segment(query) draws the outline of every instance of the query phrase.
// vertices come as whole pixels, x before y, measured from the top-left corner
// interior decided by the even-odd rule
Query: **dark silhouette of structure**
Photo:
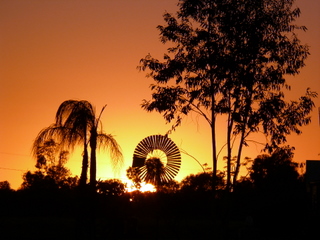
[[[181,162],[181,157],[180,152],[177,146],[171,139],[166,136],[160,135],[153,135],[143,139],[137,146],[134,152],[133,158],[133,162],[132,167],[138,169],[138,174],[140,179],[149,183],[159,186],[164,183],[168,182],[174,178],[177,174],[180,168]]]
[[[306,160],[306,175],[305,175],[307,191],[309,194],[311,201],[311,211],[314,213],[318,213],[319,209],[319,204],[320,196],[319,198],[320,188],[320,160]]]

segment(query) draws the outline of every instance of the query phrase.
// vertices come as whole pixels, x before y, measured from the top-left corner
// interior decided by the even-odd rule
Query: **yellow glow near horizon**
[[[140,189],[136,188],[131,180],[127,180],[125,181],[126,187],[126,191],[129,192],[139,191],[142,192],[156,192],[156,190],[155,186],[149,183],[142,182],[141,185]]]

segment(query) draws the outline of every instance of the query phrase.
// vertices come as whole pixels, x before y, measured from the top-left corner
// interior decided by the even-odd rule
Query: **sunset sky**
[[[98,170],[97,177],[102,179],[113,178],[125,179],[125,171],[132,163],[133,152],[137,144],[145,137],[155,134],[165,134],[172,125],[167,125],[159,113],[148,113],[141,109],[142,99],[151,99],[150,85],[152,80],[145,77],[146,73],[137,71],[138,61],[149,53],[157,58],[161,58],[167,47],[159,41],[159,33],[155,27],[164,23],[162,15],[166,12],[174,13],[177,9],[177,0],[93,0],[89,1],[79,0],[0,0],[0,109],[1,113],[0,126],[0,181],[8,180],[13,188],[18,188],[22,182],[22,174],[28,170],[34,171],[35,160],[31,155],[31,146],[39,131],[53,123],[57,108],[64,101],[69,99],[88,100],[96,107],[98,113],[106,103],[107,107],[102,116],[103,128],[106,133],[113,134],[123,150],[124,162],[122,169],[118,172],[113,172],[108,155],[104,153],[98,156]],[[311,54],[307,60],[306,65],[298,76],[289,79],[292,89],[287,100],[297,100],[309,86],[314,91],[320,92],[320,0],[299,0],[295,3],[303,11],[298,23],[307,26],[308,31],[297,33],[302,42],[309,45]],[[203,163],[207,163],[212,167],[210,129],[203,120],[194,115],[190,115],[183,121],[182,126],[169,136],[176,144]],[[316,108],[312,115],[312,123],[303,129],[303,135],[293,135],[288,138],[288,143],[296,148],[294,160],[298,162],[320,159],[320,129],[317,109],[320,105],[319,98],[315,100]],[[202,167],[192,158],[182,153],[182,165],[176,180],[180,180],[187,174],[200,172]],[[71,155],[68,165],[74,175],[80,175],[81,163],[81,151],[77,150]],[[260,146],[252,144],[243,155],[253,158],[260,154]],[[223,122],[219,128],[222,135],[224,128]],[[218,145],[224,145],[222,136]]]

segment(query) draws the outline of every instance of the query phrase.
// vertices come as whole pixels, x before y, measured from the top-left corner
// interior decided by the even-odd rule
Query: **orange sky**
[[[125,161],[120,173],[113,173],[108,158],[105,154],[98,157],[98,179],[115,178],[125,179],[125,169],[131,165],[134,148],[144,137],[155,134],[164,134],[169,128],[159,113],[147,113],[140,108],[142,99],[150,99],[151,93],[148,87],[153,80],[145,78],[145,73],[138,72],[136,68],[141,58],[149,53],[160,59],[166,48],[159,40],[159,36],[156,26],[163,23],[162,14],[166,11],[175,13],[177,0],[93,0],[89,1],[79,0],[54,1],[32,0],[2,0],[0,4],[0,107],[1,111],[0,128],[0,181],[8,180],[13,188],[18,188],[22,181],[22,174],[27,170],[34,170],[35,160],[30,155],[31,145],[38,132],[43,128],[53,123],[56,110],[63,101],[69,99],[84,99],[90,101],[99,111],[104,104],[108,105],[102,117],[105,132],[113,134],[123,149]],[[298,33],[301,40],[311,46],[311,55],[306,62],[306,66],[297,77],[290,79],[292,90],[289,98],[293,100],[302,95],[307,87],[320,93],[320,13],[320,2],[316,0],[304,1],[300,0],[296,2],[302,11],[302,15],[298,22],[308,26],[308,33]],[[170,136],[177,145],[195,157],[202,163],[211,163],[211,155],[209,127],[200,119],[195,114],[185,119],[182,126]],[[299,136],[290,136],[288,144],[296,147],[295,160],[301,162],[307,159],[320,159],[320,129],[316,110],[313,112],[313,123],[303,129],[303,134]],[[176,180],[181,180],[185,175],[201,171],[201,167],[190,157],[182,154],[182,166]],[[77,151],[71,156],[68,165],[74,175],[80,175],[81,159],[81,151]],[[251,145],[244,155],[253,158],[260,153],[260,146]],[[315,102],[318,108],[320,104],[319,97]],[[223,124],[219,129],[223,134]],[[224,144],[222,139],[220,145]]]

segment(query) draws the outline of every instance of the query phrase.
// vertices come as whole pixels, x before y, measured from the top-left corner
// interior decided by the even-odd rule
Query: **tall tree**
[[[96,115],[95,110],[91,103],[85,100],[67,100],[62,103],[57,110],[55,123],[41,131],[34,142],[33,147],[33,151],[35,154],[37,147],[47,140],[52,138],[59,142],[62,148],[71,148],[71,149],[80,144],[83,146],[83,154],[82,169],[80,179],[80,185],[83,186],[87,183],[87,175],[89,160],[88,145],[90,148],[90,184],[94,189],[96,186],[96,151],[99,147],[104,148],[110,151],[112,161],[115,164],[122,160],[122,155],[120,147],[112,135],[103,133],[101,121],[101,115],[105,108],[105,105],[98,116]]]
[[[226,118],[226,149],[225,154],[227,158],[227,190],[231,189],[232,184],[231,173],[231,157],[237,155],[233,184],[235,184],[238,175],[243,148],[248,145],[248,136],[254,133],[261,132],[269,139],[265,144],[265,149],[271,151],[286,142],[286,135],[293,133],[301,133],[300,126],[309,124],[310,120],[309,114],[314,106],[312,99],[318,95],[309,90],[297,101],[286,102],[284,92],[291,89],[285,76],[298,74],[308,54],[308,46],[301,44],[295,33],[296,30],[306,30],[305,26],[299,27],[293,23],[300,14],[299,8],[292,9],[293,0],[180,0],[178,4],[179,9],[176,15],[165,13],[164,18],[166,25],[158,26],[162,42],[171,44],[162,61],[154,58],[149,54],[140,61],[140,70],[148,72],[147,76],[152,78],[156,83],[151,85],[152,95],[152,100],[144,100],[142,107],[148,111],[157,111],[161,113],[167,122],[174,121],[173,128],[181,124],[182,117],[193,111],[202,116],[211,127],[212,141],[213,175],[213,186],[216,181],[218,155],[216,129],[216,123],[219,116]]]

